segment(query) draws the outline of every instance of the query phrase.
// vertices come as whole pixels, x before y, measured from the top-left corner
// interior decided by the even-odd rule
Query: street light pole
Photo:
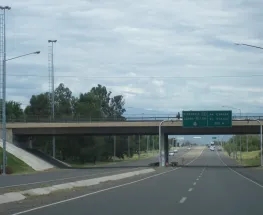
[[[2,71],[3,69],[2,76],[2,82],[3,80],[2,87],[2,133],[3,151],[3,169],[2,174],[5,175],[6,173],[6,163],[7,159],[6,154],[6,10],[11,10],[11,7],[7,6],[0,6],[0,8],[3,12],[3,66]]]
[[[260,147],[261,153],[260,151],[261,157],[261,166],[263,166],[262,150],[262,125],[260,121],[259,120],[255,120],[260,124],[260,131],[261,135],[260,140]],[[234,43],[235,45],[246,46],[259,49],[263,49],[263,47],[251,45],[250,44],[238,43]],[[247,140],[247,150],[248,148],[248,138]]]
[[[51,43],[51,86],[52,90],[50,91],[52,91],[51,96],[51,103],[52,117],[53,123],[54,121],[55,113],[54,96],[54,58],[53,53],[54,47],[53,49],[53,44],[57,42],[57,40],[48,40],[48,43]],[[52,151],[53,151],[52,153],[54,158],[55,158],[56,150],[56,142],[55,135],[53,135],[52,138]]]
[[[6,62],[11,60],[23,57],[29,55],[34,54],[38,54],[41,52],[39,51],[38,51],[26,54],[11,58],[7,59],[6,58],[6,10],[11,10],[11,7],[7,6],[0,6],[0,10],[4,11],[3,12],[3,35],[0,35],[0,37],[3,36],[3,38],[0,38],[1,39],[3,39],[3,59],[2,64],[3,62],[2,82],[3,80],[2,87],[2,132],[3,152],[3,167],[2,174],[5,175],[6,173],[7,156],[6,155]]]
[[[247,44],[235,43],[234,42],[235,45],[246,46],[259,49],[263,49],[263,47],[256,46]]]
[[[6,171],[7,160],[6,151],[6,62],[12,60],[30,55],[36,54],[40,54],[40,51],[37,51],[21,55],[7,59],[6,60],[6,56],[4,57],[3,64],[3,72],[2,77],[3,81],[2,88],[2,133],[3,151],[3,175],[5,175]]]
[[[262,124],[260,120],[252,118],[254,119],[251,120],[256,121],[260,124],[260,162],[261,168],[263,165],[263,156],[262,152],[263,148],[262,139]]]
[[[8,61],[12,60],[23,57],[30,55],[36,54],[40,54],[40,51],[36,51],[34,52],[30,52],[32,53],[25,54],[18,56],[7,59],[5,60]]]

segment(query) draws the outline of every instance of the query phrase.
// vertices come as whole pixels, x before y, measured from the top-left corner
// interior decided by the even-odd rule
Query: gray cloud
[[[31,95],[48,90],[48,39],[58,39],[54,50],[55,63],[56,85],[63,81],[76,95],[81,92],[85,92],[98,84],[103,84],[115,94],[121,93],[125,95],[127,106],[135,106],[139,108],[148,108],[170,112],[185,109],[217,109],[224,105],[236,106],[247,112],[259,112],[263,104],[262,87],[263,76],[261,71],[263,59],[262,50],[232,45],[234,42],[247,43],[263,46],[261,24],[263,20],[262,12],[263,6],[261,0],[242,1],[214,0],[210,1],[202,0],[191,1],[177,0],[144,0],[135,3],[129,0],[98,1],[40,0],[13,0],[7,19],[7,31],[8,41],[7,46],[8,56],[11,57],[41,49],[41,54],[37,56],[29,56],[8,62],[8,98],[14,98],[23,103],[28,103]],[[3,4],[9,4],[9,0],[3,0]]]

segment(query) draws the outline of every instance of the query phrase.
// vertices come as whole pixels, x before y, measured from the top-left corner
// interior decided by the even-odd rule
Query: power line
[[[259,77],[263,77],[263,74],[257,74],[253,75],[230,75],[206,76],[135,76],[137,77],[131,76],[132,77],[126,76],[85,76],[67,75],[69,76],[63,75],[56,75],[57,78],[78,78],[97,79],[141,79],[147,79],[151,78],[164,79],[187,79],[192,78],[190,79],[207,78],[244,78]],[[47,78],[49,77],[44,75],[26,74],[10,74],[10,73],[6,76],[15,77],[35,77],[40,78],[38,77]]]

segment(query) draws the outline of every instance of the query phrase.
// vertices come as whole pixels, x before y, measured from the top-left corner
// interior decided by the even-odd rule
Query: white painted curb
[[[13,202],[24,200],[27,196],[32,196],[47,195],[51,193],[52,192],[62,190],[75,188],[80,187],[86,187],[99,184],[100,183],[108,181],[113,181],[127,178],[138,175],[150,173],[155,171],[155,169],[149,168],[150,169],[145,169],[131,172],[123,173],[115,175],[106,176],[98,178],[95,178],[73,182],[65,183],[51,186],[47,187],[39,188],[32,189],[19,192],[13,192],[7,193],[0,195],[0,204],[8,203]]]

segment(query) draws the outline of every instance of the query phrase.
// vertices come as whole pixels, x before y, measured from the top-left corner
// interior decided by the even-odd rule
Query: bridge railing
[[[10,123],[20,122],[21,123],[28,123],[32,122],[39,123],[43,122],[44,123],[57,123],[65,123],[76,122],[74,123],[83,122],[111,122],[132,121],[136,122],[137,121],[155,121],[170,120],[179,121],[177,120],[182,120],[182,118],[179,119],[174,116],[166,115],[167,116],[163,115],[162,116],[158,115],[154,116],[154,115],[148,116],[144,116],[122,117],[115,117],[101,118],[82,116],[57,116],[53,119],[49,116],[39,116],[33,115],[35,116],[27,116],[16,118],[7,118],[7,122]],[[260,115],[256,116],[233,116],[232,119],[235,120],[241,120],[254,119],[263,120],[263,115]]]

